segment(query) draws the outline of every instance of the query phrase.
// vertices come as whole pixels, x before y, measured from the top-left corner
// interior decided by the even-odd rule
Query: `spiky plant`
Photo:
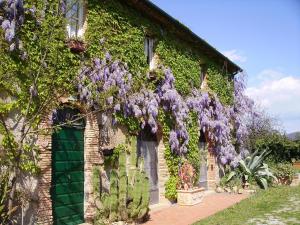
[[[261,153],[258,152],[260,151],[256,151],[251,155],[242,160],[239,161],[239,170],[232,171],[229,175],[227,179],[228,183],[233,177],[241,175],[244,184],[248,183],[249,178],[253,178],[263,189],[267,189],[268,187],[268,180],[272,178],[276,181],[276,178],[271,171],[270,171],[268,166],[264,161],[270,152],[266,149]]]

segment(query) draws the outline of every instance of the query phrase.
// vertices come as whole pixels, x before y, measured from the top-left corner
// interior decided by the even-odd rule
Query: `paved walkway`
[[[200,204],[193,206],[180,206],[176,204],[164,209],[158,210],[153,210],[150,214],[150,220],[142,225],[189,225],[193,223],[216,213],[217,212],[229,207],[242,200],[248,197],[248,194],[239,194],[241,195],[224,193],[216,194],[218,193],[214,193],[204,196],[203,200]]]

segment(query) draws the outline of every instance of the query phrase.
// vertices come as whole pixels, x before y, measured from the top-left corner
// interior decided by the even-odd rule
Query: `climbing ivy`
[[[6,92],[11,96],[15,96],[17,100],[9,103],[0,104],[0,113],[8,114],[13,108],[20,111],[23,115],[27,114],[28,101],[34,96],[33,102],[29,108],[29,115],[34,117],[33,126],[37,127],[41,120],[41,116],[34,116],[40,112],[47,112],[58,106],[57,97],[75,95],[74,81],[82,64],[96,57],[103,57],[108,50],[113,57],[127,64],[130,71],[133,75],[133,92],[137,92],[144,86],[154,91],[157,84],[155,80],[151,80],[145,75],[150,71],[144,52],[144,38],[146,34],[151,35],[155,38],[155,51],[159,57],[160,63],[172,70],[176,79],[175,84],[177,90],[184,96],[189,94],[192,88],[200,88],[200,54],[168,32],[162,31],[161,27],[120,1],[110,1],[88,0],[87,5],[87,20],[88,24],[84,41],[87,45],[86,53],[74,54],[66,47],[65,26],[65,21],[62,14],[57,15],[61,6],[58,2],[47,3],[32,1],[27,1],[28,7],[36,6],[36,14],[27,13],[25,21],[18,34],[22,39],[23,47],[26,51],[22,52],[22,58],[19,51],[9,52],[9,46],[3,38],[3,32],[0,28],[0,85],[1,91]],[[171,151],[169,144],[169,133],[173,125],[171,116],[160,110],[159,119],[162,126],[165,146],[165,157],[169,171],[170,178],[166,185],[166,196],[171,199],[176,199],[176,192],[178,168],[182,159]],[[227,74],[223,74],[219,67],[209,65],[207,78],[209,88],[218,95],[223,104],[232,104],[233,84]],[[193,164],[199,176],[199,154],[198,145],[199,133],[195,116],[191,114],[188,129],[190,139],[189,144],[189,152],[185,157]],[[136,119],[117,114],[116,118],[118,122],[125,125],[132,134],[137,134],[140,129],[139,123]],[[37,170],[31,165],[24,165],[24,170]],[[25,144],[22,153],[26,152]],[[34,97],[36,91],[38,95]]]
[[[212,92],[216,93],[220,100],[222,104],[228,105],[232,105],[233,103],[234,88],[233,77],[230,75],[221,70],[215,65],[213,63],[209,63],[208,65],[207,74],[207,83],[209,88]]]
[[[195,181],[197,182],[199,180],[200,172],[200,160],[199,143],[199,139],[200,135],[199,128],[197,120],[197,115],[194,113],[190,113],[190,121],[188,125],[189,139],[190,137],[188,147],[189,150],[186,155],[187,160],[189,161],[194,168],[195,170],[196,177]]]
[[[180,42],[170,35],[165,35],[162,40],[158,41],[156,52],[158,54],[162,64],[166,66],[171,68],[175,78],[175,85],[177,90],[183,95],[188,95],[193,88],[200,88],[200,70],[201,70],[199,62],[199,55],[194,52],[187,46],[183,44],[177,44]]]

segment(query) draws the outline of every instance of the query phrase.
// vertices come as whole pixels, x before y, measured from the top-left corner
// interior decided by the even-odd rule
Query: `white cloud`
[[[248,95],[273,115],[277,116],[283,123],[285,129],[289,132],[293,131],[300,130],[300,77],[285,74],[281,72],[274,70],[264,70],[256,76],[257,82],[255,86],[249,87],[246,91]]]
[[[233,61],[243,63],[247,61],[247,58],[244,56],[243,56],[241,52],[235,49],[231,50],[221,52],[228,58]]]

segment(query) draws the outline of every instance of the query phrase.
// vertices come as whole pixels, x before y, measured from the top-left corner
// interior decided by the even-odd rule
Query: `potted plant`
[[[196,187],[194,186],[196,178],[195,170],[192,165],[188,162],[184,162],[184,164],[180,167],[179,172],[179,180],[177,194],[177,200],[179,205],[194,205],[200,203],[202,200],[204,192],[204,188]]]
[[[70,48],[71,52],[76,53],[80,53],[85,51],[86,49],[86,45],[82,39],[76,38],[72,38],[67,41],[67,46]]]

